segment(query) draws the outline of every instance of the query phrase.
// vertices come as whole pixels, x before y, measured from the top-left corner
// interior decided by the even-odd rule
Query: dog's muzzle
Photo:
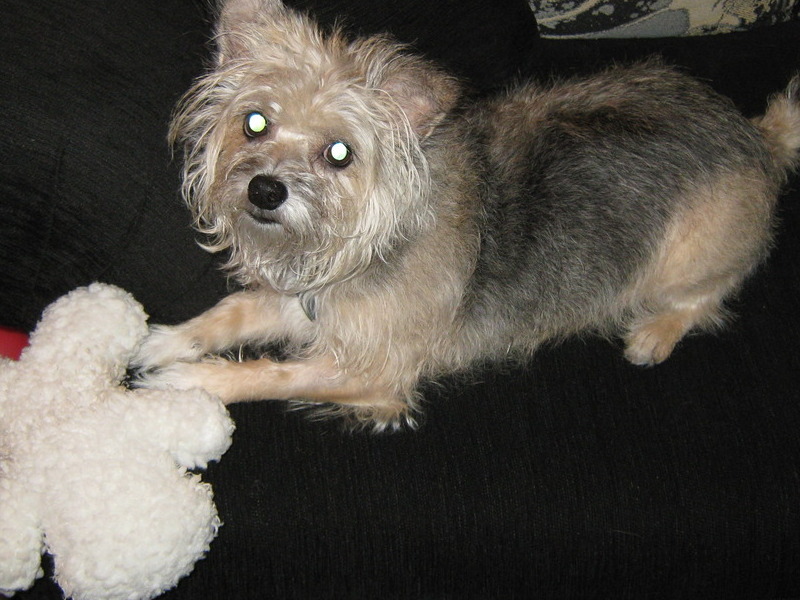
[[[260,209],[270,211],[275,210],[285,202],[288,196],[288,190],[285,184],[274,177],[265,175],[256,175],[250,182],[248,186],[248,198],[251,204]]]

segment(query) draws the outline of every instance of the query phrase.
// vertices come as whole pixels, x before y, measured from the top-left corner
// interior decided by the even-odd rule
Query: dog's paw
[[[158,368],[146,371],[141,371],[131,380],[132,387],[145,389],[168,390],[182,390],[201,389],[225,401],[225,397],[230,385],[226,367],[230,362],[220,358],[207,358],[200,362],[177,362]]]
[[[190,362],[197,361],[205,354],[205,350],[199,340],[194,339],[180,326],[166,326],[157,325],[151,326],[149,334],[142,343],[131,361],[131,367],[140,371],[147,371],[177,362]]]
[[[666,360],[669,356],[686,331],[686,324],[681,318],[671,315],[662,315],[638,326],[630,332],[626,340],[625,358],[632,363],[641,366],[653,366]]]
[[[176,362],[168,365],[147,370],[140,370],[132,380],[132,386],[136,388],[162,390],[170,389],[179,390],[204,389],[202,382],[193,368],[197,363]]]

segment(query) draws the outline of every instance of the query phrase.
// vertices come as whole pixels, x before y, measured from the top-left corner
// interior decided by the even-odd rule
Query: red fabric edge
[[[7,357],[15,360],[19,359],[21,352],[28,343],[28,335],[22,332],[8,328],[0,327],[0,356]]]

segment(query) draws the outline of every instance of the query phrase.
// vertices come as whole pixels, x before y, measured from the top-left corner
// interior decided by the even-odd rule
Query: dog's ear
[[[392,98],[403,111],[411,126],[420,139],[426,139],[444,119],[457,103],[461,94],[461,87],[455,79],[434,66],[422,61],[401,59],[390,64],[379,87],[391,96]]]
[[[222,0],[217,24],[216,39],[218,47],[217,59],[219,64],[244,56],[251,50],[247,35],[256,27],[265,28],[279,14],[286,14],[286,9],[280,0]]]

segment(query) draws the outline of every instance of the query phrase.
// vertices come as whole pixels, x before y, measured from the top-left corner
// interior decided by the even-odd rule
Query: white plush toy
[[[187,469],[206,466],[208,461],[219,459],[230,445],[233,425],[221,402],[201,391],[130,391],[121,386],[129,360],[147,333],[146,316],[140,305],[127,293],[110,285],[94,284],[68,294],[47,308],[19,362],[0,359],[0,590],[7,594],[30,587],[41,574],[41,554],[46,551],[53,556],[55,577],[67,597],[90,600],[151,598],[174,586],[208,550],[220,524],[209,485]]]

